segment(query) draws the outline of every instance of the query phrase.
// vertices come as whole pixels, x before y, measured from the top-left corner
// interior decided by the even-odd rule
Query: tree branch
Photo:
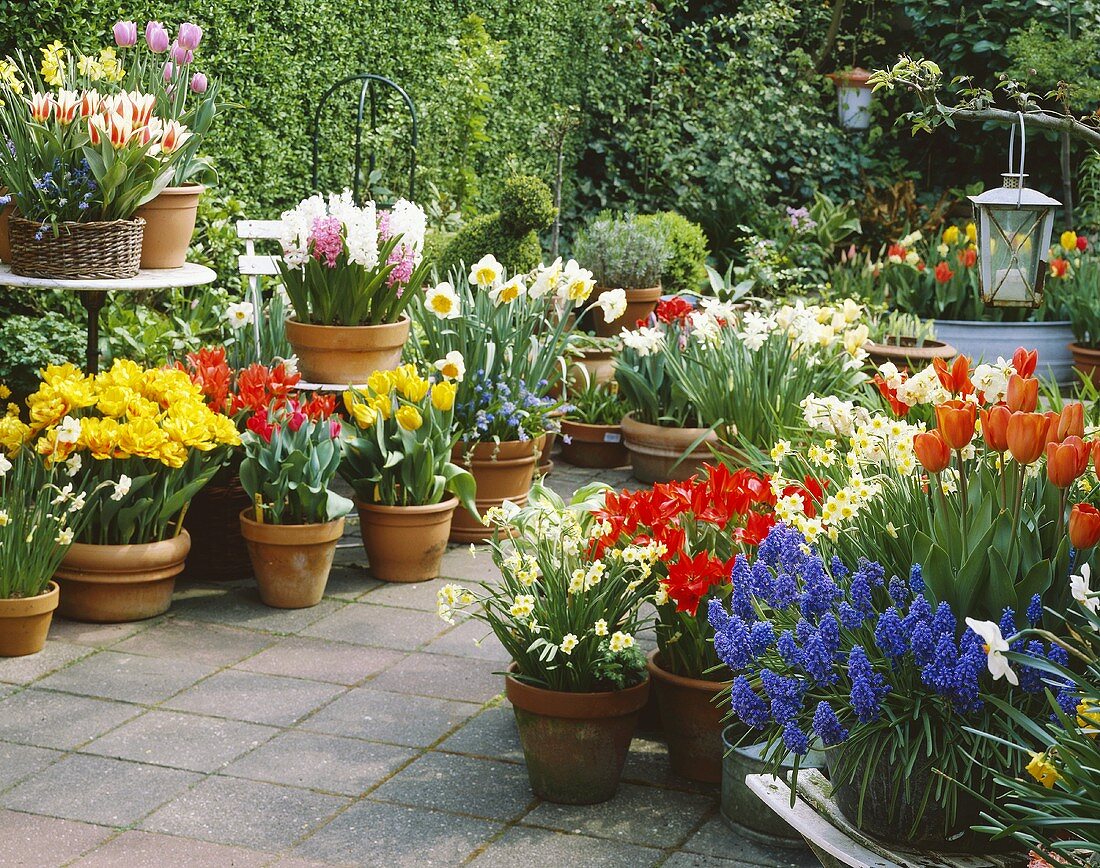
[[[821,72],[824,64],[836,43],[843,17],[845,6],[845,0],[833,0],[833,9],[830,24],[822,46],[813,64],[815,72]]]
[[[1095,149],[1100,150],[1100,129],[1089,126],[1070,116],[1041,111],[1024,113],[1025,124],[1044,129],[1065,133],[1086,143]],[[1016,112],[994,108],[972,109],[959,108],[955,110],[944,106],[944,116],[956,120],[980,122],[990,121],[1008,125],[1019,123]]]

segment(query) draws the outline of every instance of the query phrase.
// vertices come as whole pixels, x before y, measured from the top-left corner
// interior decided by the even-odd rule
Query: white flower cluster
[[[889,388],[895,391],[898,400],[911,406],[926,404],[938,404],[951,398],[950,392],[942,386],[934,366],[929,366],[915,374],[909,375],[899,371],[893,363],[887,362],[880,366],[878,371]],[[972,379],[976,392],[982,394],[986,402],[995,403],[1006,400],[1009,379],[1016,372],[1011,362],[999,357],[996,364],[980,364],[975,367]]]
[[[856,426],[870,421],[870,413],[864,408],[851,401],[845,401],[834,395],[819,396],[812,393],[800,402],[804,420],[811,429],[849,438],[854,433]]]
[[[662,329],[648,326],[643,326],[634,330],[623,329],[620,336],[624,346],[633,350],[641,357],[645,357],[659,353],[665,346],[665,333]]]
[[[397,200],[389,211],[387,219],[387,231],[390,237],[400,234],[402,245],[418,252],[422,252],[427,226],[426,215],[422,208],[409,200],[403,198]],[[374,202],[369,202],[363,210],[370,209],[373,215]],[[345,191],[345,196],[350,195]],[[340,216],[334,212],[334,216]]]
[[[747,311],[742,317],[739,337],[748,349],[755,352],[763,346],[771,334],[782,331],[798,349],[814,352],[841,346],[848,355],[846,367],[859,368],[867,355],[864,346],[868,339],[869,333],[866,325],[858,322],[863,314],[863,307],[850,299],[846,299],[840,306],[807,305],[800,300],[792,305],[785,305],[766,315]]]
[[[552,293],[561,308],[585,302],[592,293],[595,283],[591,271],[583,268],[574,260],[569,260],[563,267],[561,257],[549,266],[541,265],[531,274],[513,276],[510,280],[504,281],[505,271],[503,265],[491,254],[487,254],[470,269],[467,281],[473,286],[487,290],[495,305],[509,304],[525,295],[535,300]],[[618,317],[625,308],[625,292],[620,299],[618,293],[602,293],[599,304],[608,322]],[[614,311],[618,311],[615,317],[609,314]]]
[[[327,201],[318,193],[302,201],[293,209],[282,212],[282,231],[279,239],[282,246],[284,261],[293,268],[303,267],[309,258],[309,240],[316,220],[327,217],[335,217],[343,224],[348,260],[367,268],[374,268],[379,264],[378,251],[378,226],[375,202],[368,202],[362,207],[355,206],[350,189],[340,194],[330,194]],[[400,199],[390,216],[390,226],[398,225],[409,228],[410,234],[403,237],[403,243],[412,245],[417,251],[422,247],[426,218],[418,205]],[[403,207],[398,215],[398,204]]]

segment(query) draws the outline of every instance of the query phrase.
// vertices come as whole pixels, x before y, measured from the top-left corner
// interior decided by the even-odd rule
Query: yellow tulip
[[[1077,238],[1075,232],[1068,230],[1060,234],[1059,243],[1066,253],[1076,250]]]
[[[957,244],[960,236],[960,232],[957,226],[953,225],[945,229],[942,235],[942,240],[944,244],[952,245]]]
[[[369,401],[369,406],[379,414],[384,420],[388,420],[392,414],[392,403],[388,394],[379,394]]]
[[[358,427],[362,429],[368,429],[374,425],[377,419],[377,413],[372,407],[357,401],[349,410],[349,412]]]
[[[405,398],[413,402],[418,403],[426,396],[430,387],[430,383],[425,379],[415,374],[405,379],[400,388]]]
[[[388,395],[394,386],[394,375],[392,371],[387,371],[380,370],[372,372],[367,381],[368,388],[376,395]]]
[[[965,234],[970,243],[975,243],[977,238],[977,230],[976,226],[973,222],[969,222],[965,228]]]
[[[410,405],[404,405],[397,410],[396,415],[396,419],[401,428],[411,432],[417,430],[422,426],[423,420],[419,411],[414,407]]]
[[[431,401],[433,406],[438,410],[442,412],[450,411],[453,407],[457,388],[454,383],[444,381],[434,385],[431,390]]]

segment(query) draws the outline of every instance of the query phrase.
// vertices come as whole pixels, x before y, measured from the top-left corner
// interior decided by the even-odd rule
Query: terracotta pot
[[[442,558],[446,550],[453,514],[460,501],[453,496],[437,504],[398,507],[357,502],[361,536],[373,577],[387,582],[421,582],[438,577]]]
[[[593,425],[566,419],[562,423],[563,444],[561,451],[562,459],[575,466],[591,468],[613,468],[627,465],[630,461],[630,456],[623,444],[622,430],[621,425]]]
[[[249,507],[251,502],[238,479],[240,459],[233,459],[219,470],[212,480],[194,496],[184,519],[184,526],[191,535],[192,545],[181,579],[197,582],[237,581],[247,578],[251,572],[251,564],[247,548],[237,518],[241,511]]]
[[[410,319],[405,315],[396,323],[362,326],[331,326],[304,324],[293,318],[286,320],[286,336],[298,358],[300,370],[304,379],[312,383],[343,386],[364,384],[375,370],[392,370],[400,364],[402,350],[410,332]]]
[[[640,711],[649,695],[649,680],[621,691],[592,693],[572,693],[547,690],[522,683],[509,674],[506,678],[506,694],[513,707],[532,789],[537,796],[551,802],[565,804],[592,804],[608,800],[615,794]],[[515,672],[514,662],[509,671]]]
[[[552,454],[558,438],[558,432],[552,431],[543,435],[543,444],[540,451],[536,472],[539,476],[545,476],[552,472],[554,465],[552,458]]]
[[[588,380],[596,384],[608,383],[614,379],[614,359],[617,352],[609,349],[605,350],[589,349],[583,351],[583,356],[576,357],[571,361],[567,370],[567,379],[572,386],[582,385],[586,382],[585,373]]]
[[[158,196],[138,208],[135,214],[146,220],[141,253],[141,268],[156,269],[178,268],[184,265],[195,227],[199,198],[206,188],[200,184],[166,187]]]
[[[1072,341],[1068,346],[1073,357],[1075,370],[1084,376],[1090,378],[1093,384],[1100,388],[1100,350],[1084,346]]]
[[[597,335],[604,337],[618,335],[623,328],[634,329],[637,320],[647,318],[655,309],[662,293],[660,285],[654,287],[626,289],[627,305],[626,310],[622,316],[610,322],[605,322],[603,315],[598,309],[590,316]],[[596,298],[602,292],[610,288],[596,286],[591,297]]]
[[[58,607],[59,591],[58,583],[50,582],[46,591],[34,597],[24,598],[0,599],[0,657],[17,657],[37,653],[44,648],[54,610]]]
[[[647,665],[658,701],[663,729],[668,745],[670,764],[674,773],[694,781],[717,784],[721,782],[723,757],[722,724],[723,710],[715,700],[715,695],[724,687],[724,683],[680,676],[661,668],[656,650],[647,655]]]
[[[10,250],[8,217],[14,210],[14,203],[10,203],[0,209],[0,263],[6,263],[10,262]],[[0,197],[7,195],[7,188],[0,187]]]
[[[452,461],[473,474],[477,485],[475,503],[480,514],[484,515],[487,510],[508,500],[520,506],[525,505],[536,467],[537,455],[546,441],[541,437],[530,441],[504,441],[498,445],[492,442],[475,444],[469,462],[466,457],[468,446],[458,443],[452,453]],[[466,509],[460,508],[454,513],[449,540],[458,543],[481,542],[491,537],[492,531]]]
[[[176,577],[183,569],[192,540],[185,529],[178,536],[158,542],[127,545],[98,545],[75,543],[70,547],[55,575],[60,587],[59,616],[73,620],[97,623],[120,623],[147,619],[162,614],[169,609]]]
[[[904,372],[923,370],[937,358],[951,360],[958,354],[954,347],[941,341],[927,340],[919,347],[913,338],[903,337],[899,339],[887,337],[892,342],[884,344],[869,342],[865,345],[868,355],[868,362],[874,369],[887,362],[893,362],[898,370]]]
[[[246,541],[261,599],[267,606],[285,609],[300,609],[317,605],[322,599],[333,561],[337,542],[344,532],[344,517],[330,522],[300,525],[277,525],[257,522],[248,516],[251,507],[240,513],[241,532]]]
[[[718,444],[718,437],[716,433],[703,428],[676,428],[652,425],[635,421],[632,415],[628,413],[621,422],[624,444],[630,455],[634,477],[640,481],[650,483],[687,479],[701,470],[704,463],[713,461],[713,455],[707,444]],[[690,453],[684,456],[696,441],[700,441]]]

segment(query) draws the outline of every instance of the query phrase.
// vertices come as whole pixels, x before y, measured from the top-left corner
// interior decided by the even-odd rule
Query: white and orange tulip
[[[31,115],[33,120],[40,123],[47,121],[50,117],[53,109],[53,103],[51,95],[42,93],[35,93],[30,100]]]
[[[56,118],[59,123],[63,125],[67,125],[75,120],[80,111],[81,105],[80,97],[77,92],[60,89],[55,100],[55,108]]]
[[[97,90],[92,89],[85,91],[81,94],[80,107],[80,115],[82,118],[89,117],[98,113],[102,100]]]
[[[162,149],[164,153],[170,154],[176,151],[185,144],[192,134],[187,130],[186,126],[173,119],[165,124],[161,144]]]

